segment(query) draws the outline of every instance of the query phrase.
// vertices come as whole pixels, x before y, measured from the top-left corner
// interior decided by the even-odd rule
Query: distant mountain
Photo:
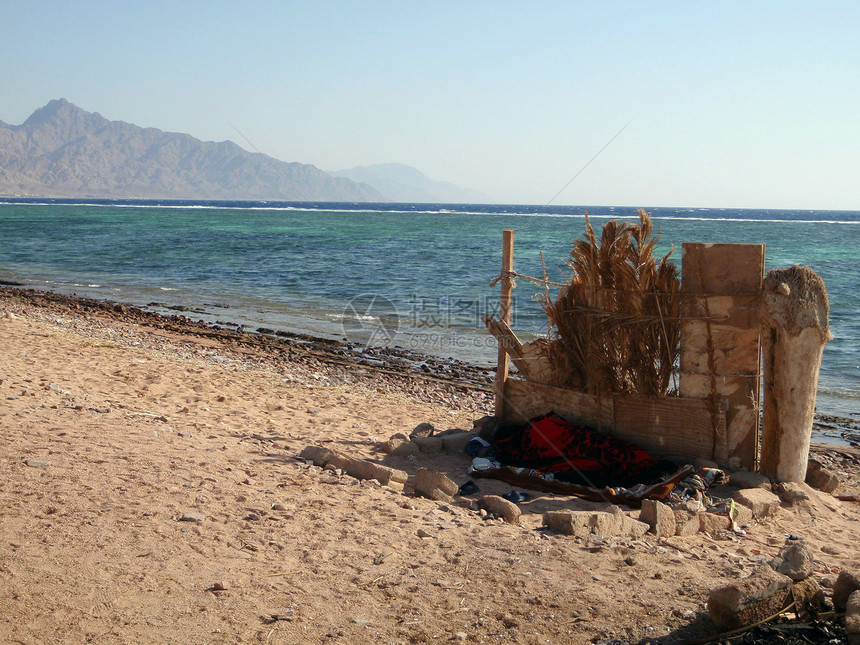
[[[232,142],[204,142],[185,134],[171,133],[106,119],[99,114],[88,112],[60,98],[35,111],[23,124],[15,126],[0,122],[0,195],[54,197],[140,198],[355,201],[388,201],[377,190],[342,177],[333,177],[312,165],[283,162],[263,154],[247,152]]]
[[[353,181],[369,185],[394,202],[425,203],[487,203],[493,201],[478,191],[462,188],[448,182],[432,180],[415,168],[403,164],[389,163],[366,166],[361,166],[346,170],[330,172],[333,176],[347,178]]]

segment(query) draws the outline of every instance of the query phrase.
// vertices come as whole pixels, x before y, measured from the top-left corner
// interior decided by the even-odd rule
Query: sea
[[[349,341],[360,346],[385,345],[480,365],[494,365],[497,349],[480,318],[498,312],[499,286],[490,284],[500,274],[503,229],[514,230],[514,269],[519,273],[555,282],[564,282],[571,245],[586,232],[586,211],[597,232],[608,219],[638,221],[636,207],[596,206],[112,200],[65,200],[0,198],[0,283],[125,303],[219,325],[291,332]],[[823,278],[829,296],[832,339],[825,347],[816,408],[820,414],[860,419],[860,211],[772,210],[696,208],[647,208],[661,237],[657,252],[680,263],[682,241],[766,244],[766,270],[798,264],[808,266]],[[524,342],[548,334],[547,321],[537,298],[546,287],[520,278],[514,291],[512,327]],[[551,298],[559,287],[549,286]]]

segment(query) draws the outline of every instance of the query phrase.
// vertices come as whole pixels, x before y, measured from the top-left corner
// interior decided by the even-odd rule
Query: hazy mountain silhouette
[[[415,168],[400,163],[388,163],[368,166],[360,166],[351,169],[331,172],[334,176],[343,177],[371,186],[394,202],[427,203],[488,203],[492,200],[478,191],[462,188],[448,182],[432,180]]]
[[[248,152],[232,142],[204,142],[185,134],[171,133],[106,119],[97,113],[90,113],[61,98],[35,111],[23,124],[15,126],[0,122],[0,195],[60,197],[143,198],[356,201],[388,201],[379,191],[346,178],[331,176],[312,165],[284,162],[262,154]]]

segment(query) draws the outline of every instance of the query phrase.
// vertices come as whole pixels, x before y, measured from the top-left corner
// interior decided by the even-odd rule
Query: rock
[[[543,525],[555,531],[576,537],[586,537],[590,535],[599,535],[604,537],[617,536],[640,538],[648,531],[649,527],[646,523],[632,519],[616,507],[611,507],[606,511],[548,511],[543,514]]]
[[[459,488],[456,483],[443,474],[428,468],[421,467],[417,472],[414,481],[414,489],[416,494],[439,501],[451,501],[451,498],[458,492]]]
[[[402,490],[408,478],[408,474],[404,471],[390,467],[367,460],[363,462],[353,462],[347,470],[347,473],[360,479],[374,480],[390,488],[397,490]],[[352,475],[351,471],[356,465],[361,463],[369,465],[357,468],[360,474],[368,476]]]
[[[843,611],[846,607],[847,601],[850,595],[856,591],[860,590],[860,571],[856,570],[842,570],[839,574],[833,586],[833,594],[832,598],[834,607],[837,611]]]
[[[792,596],[798,611],[814,614],[825,609],[825,596],[821,588],[815,579],[810,577],[795,583],[792,587]]]
[[[412,442],[419,447],[419,451],[426,453],[437,453],[442,451],[443,445],[441,437],[432,437],[412,436]]]
[[[638,539],[644,536],[650,529],[648,525],[640,521],[630,518],[630,528],[627,534],[630,538]]]
[[[813,554],[809,547],[802,543],[794,543],[783,548],[769,564],[777,572],[787,576],[796,582],[804,580],[813,574],[814,567],[813,562],[814,558]]]
[[[603,511],[613,516],[613,520],[612,535],[624,536],[636,539],[643,537],[648,531],[650,527],[645,523],[634,519],[625,513],[622,509],[615,505],[610,505]],[[600,526],[600,521],[595,521],[596,526]]]
[[[753,520],[753,515],[752,511],[749,507],[736,503],[734,507],[735,522],[739,527],[751,524]]]
[[[413,440],[416,437],[429,437],[433,435],[435,431],[434,427],[431,423],[424,422],[420,423],[411,431],[410,436]]]
[[[676,531],[674,511],[671,507],[658,501],[646,499],[642,501],[641,512],[640,510],[639,521],[646,523],[658,538],[674,536]]]
[[[227,590],[227,586],[225,582],[221,581],[220,581],[213,583],[211,589],[217,591],[223,591]]]
[[[413,456],[417,456],[420,452],[419,446],[412,441],[406,441],[399,444],[397,447],[390,451],[390,454],[397,456],[402,456],[406,457]]]
[[[844,622],[848,645],[860,645],[860,591],[854,591],[848,598],[846,604]]]
[[[501,424],[501,420],[494,416],[485,416],[473,422],[473,430],[476,431],[481,438],[491,443],[495,438],[496,433]]]
[[[779,496],[782,502],[790,506],[796,505],[801,502],[809,500],[811,490],[808,484],[799,482],[780,482],[776,487],[776,492]]]
[[[397,433],[393,435],[385,442],[381,446],[382,450],[387,453],[391,453],[403,444],[409,442],[409,437],[402,433]]]
[[[731,526],[731,519],[726,515],[722,515],[715,513],[707,512],[703,512],[698,514],[700,525],[700,530],[705,532],[712,533],[728,530]]]
[[[189,512],[182,515],[179,519],[179,521],[188,522],[201,522],[205,521],[205,517],[203,514],[196,512]]]
[[[691,512],[682,508],[674,508],[675,522],[675,535],[680,536],[688,536],[696,534],[700,528],[699,512]]]
[[[375,480],[381,484],[397,490],[402,490],[408,476],[405,471],[397,470],[369,460],[356,460],[351,462],[347,470],[347,474],[360,480]]]
[[[759,473],[745,470],[739,470],[730,473],[729,485],[738,489],[747,489],[760,488],[771,491],[771,482],[769,478]]]
[[[548,511],[543,514],[542,524],[550,529],[567,535],[571,535],[577,537],[584,537],[593,533],[591,517],[592,513],[585,511]]]
[[[771,492],[760,488],[749,488],[736,491],[732,496],[735,501],[740,504],[749,508],[752,512],[753,518],[758,519],[762,519],[774,516],[778,511],[780,507],[780,501],[778,497]]]
[[[325,466],[333,453],[328,449],[317,446],[309,445],[302,450],[299,456],[302,458],[313,462],[316,466],[321,467]]]
[[[730,630],[754,623],[776,613],[787,605],[792,586],[792,580],[767,566],[759,566],[748,578],[711,590],[708,601],[708,611],[713,622],[722,630]]]
[[[36,459],[28,459],[24,462],[28,467],[39,468],[43,468],[49,466],[48,462]]]
[[[422,528],[419,528],[417,532],[418,537],[423,538],[436,538],[438,537],[434,534],[429,532]]]
[[[444,452],[453,453],[464,452],[466,445],[475,435],[473,432],[457,432],[455,433],[442,435],[442,448]]]
[[[837,489],[840,483],[838,476],[831,471],[827,469],[818,461],[814,459],[809,459],[805,480],[807,484],[816,489],[826,493],[831,493]]]
[[[503,518],[507,522],[511,524],[518,524],[521,514],[520,508],[514,503],[499,496],[493,495],[486,495],[478,501],[478,507],[482,508],[495,515]]]
[[[336,469],[346,471],[350,467],[354,460],[351,458],[336,452],[332,452],[326,463],[326,466],[332,466]]]
[[[376,463],[368,460],[357,460],[352,462],[347,470],[348,475],[357,479],[373,479],[376,474]]]

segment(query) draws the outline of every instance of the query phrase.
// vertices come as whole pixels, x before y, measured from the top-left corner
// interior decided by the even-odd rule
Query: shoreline
[[[396,347],[375,347],[363,348],[352,343],[305,334],[262,328],[249,330],[228,321],[206,322],[189,318],[195,311],[178,306],[164,307],[178,312],[174,315],[166,315],[112,300],[102,300],[41,290],[14,283],[0,281],[0,298],[17,299],[38,307],[55,307],[73,313],[104,316],[149,328],[185,335],[212,339],[233,347],[259,350],[274,355],[280,355],[299,360],[304,359],[320,361],[347,369],[357,369],[400,380],[409,379],[452,387],[463,392],[483,393],[484,406],[479,408],[489,415],[492,411],[492,392],[495,368],[473,365],[457,359],[438,357]],[[813,425],[813,442],[824,446],[860,448],[860,420],[853,417],[816,413]]]
[[[413,379],[457,388],[461,390],[491,394],[495,369],[469,364],[456,359],[446,359],[395,347],[362,347],[351,343],[304,334],[261,328],[250,330],[226,321],[211,323],[190,318],[194,311],[175,306],[168,307],[177,311],[176,315],[165,315],[133,305],[110,300],[100,300],[42,290],[0,282],[0,299],[21,302],[48,310],[53,308],[70,314],[99,316],[148,328],[194,337],[211,339],[234,348],[254,349],[274,356],[285,356],[294,360],[306,359],[323,361],[332,365],[363,370],[388,377]]]

